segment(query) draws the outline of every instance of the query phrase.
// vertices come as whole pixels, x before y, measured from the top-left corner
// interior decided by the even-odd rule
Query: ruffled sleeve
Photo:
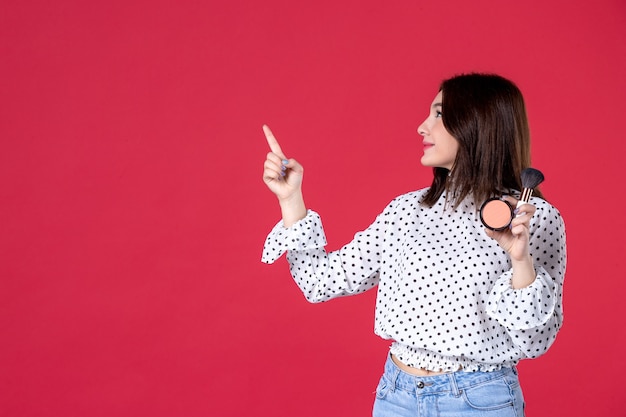
[[[506,328],[513,330],[528,330],[544,324],[553,316],[556,304],[556,289],[551,279],[548,283],[543,277],[546,271],[540,271],[533,283],[527,287],[515,290],[511,285],[512,272],[508,271],[499,278],[491,292],[488,304],[487,313]]]
[[[266,238],[261,261],[267,264],[272,264],[288,250],[301,251],[309,249],[317,249],[322,248],[327,244],[320,217],[316,212],[308,209],[306,217],[297,222],[288,228],[285,228],[282,220],[277,223]]]

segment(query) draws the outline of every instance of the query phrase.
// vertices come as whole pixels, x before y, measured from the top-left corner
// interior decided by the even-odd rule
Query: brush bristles
[[[533,189],[539,185],[540,183],[544,181],[544,175],[539,170],[532,168],[525,168],[521,173],[521,177],[522,187],[525,189]]]

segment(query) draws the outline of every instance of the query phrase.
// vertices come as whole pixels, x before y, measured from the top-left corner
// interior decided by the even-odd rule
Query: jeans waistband
[[[398,389],[424,395],[445,392],[451,392],[457,395],[463,390],[472,386],[499,378],[512,373],[517,374],[516,368],[502,368],[496,371],[490,372],[470,372],[460,371],[432,376],[415,376],[405,372],[394,363],[389,353],[386,361],[384,371],[384,377],[392,390]]]

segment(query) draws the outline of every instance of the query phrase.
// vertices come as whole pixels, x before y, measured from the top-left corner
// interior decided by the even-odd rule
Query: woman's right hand
[[[267,186],[277,197],[280,203],[285,227],[291,226],[292,224],[306,216],[306,209],[304,203],[301,189],[304,169],[296,160],[287,158],[283,152],[278,142],[267,125],[262,126],[271,151],[267,155],[264,165],[263,180]]]

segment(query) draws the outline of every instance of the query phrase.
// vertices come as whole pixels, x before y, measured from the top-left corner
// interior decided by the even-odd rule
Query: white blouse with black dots
[[[392,341],[391,352],[407,365],[437,371],[455,371],[461,368],[466,371],[490,371],[513,366],[521,359],[539,357],[551,346],[562,323],[562,291],[566,262],[566,247],[564,223],[558,210],[542,199],[534,198],[530,201],[537,209],[531,220],[530,248],[537,275],[536,280],[527,288],[513,289],[510,283],[512,273],[510,258],[497,242],[486,235],[473,202],[467,199],[455,210],[444,208],[445,194],[432,209],[419,205],[426,188],[400,196],[393,200],[368,228],[356,234],[353,241],[338,250],[329,253],[325,251],[326,240],[319,215],[310,209],[306,217],[289,228],[284,227],[280,221],[266,239],[262,261],[271,264],[286,251],[292,276],[309,302],[322,302],[338,297],[361,293],[378,285],[375,318],[375,334]]]

